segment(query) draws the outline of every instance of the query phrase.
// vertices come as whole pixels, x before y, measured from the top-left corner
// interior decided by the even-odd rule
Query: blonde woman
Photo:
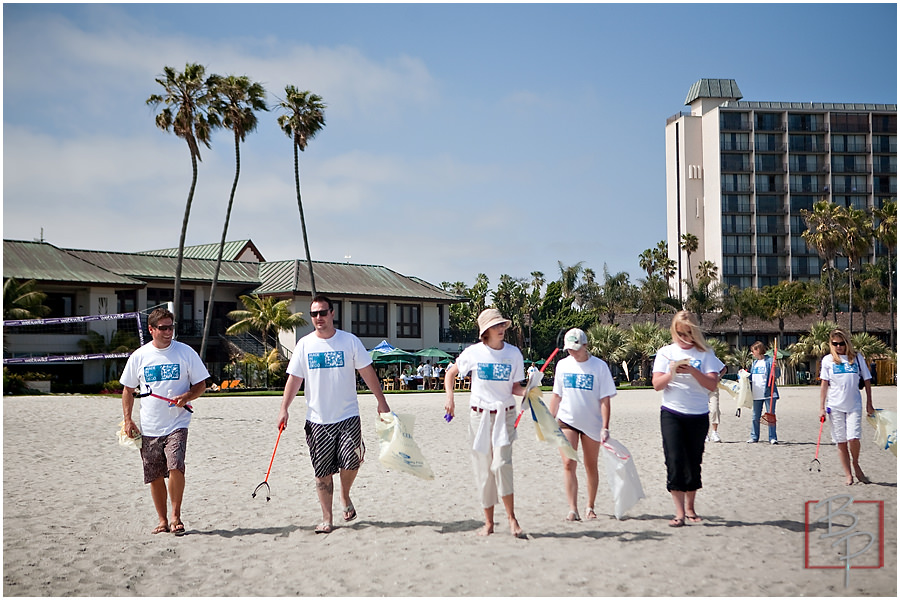
[[[867,399],[866,412],[870,415],[875,412],[872,400],[871,374],[862,355],[855,352],[851,340],[843,331],[836,329],[830,335],[830,353],[823,357],[820,371],[821,387],[820,419],[830,411],[832,438],[837,446],[847,485],[853,485],[853,472],[860,483],[871,483],[858,464],[859,458],[862,411],[862,402],[859,386],[860,380],[864,382]]]
[[[485,524],[477,535],[486,536],[494,532],[494,508],[501,500],[506,511],[511,533],[518,538],[526,537],[517,520],[514,509],[512,451],[512,443],[516,438],[515,422],[516,416],[514,395],[523,396],[525,389],[521,383],[525,376],[523,357],[519,349],[504,342],[505,332],[511,322],[503,317],[497,309],[488,308],[478,316],[480,343],[467,347],[445,373],[445,412],[451,418],[455,415],[454,383],[457,375],[464,377],[471,372],[472,380],[468,411],[472,462],[480,501],[483,509]]]
[[[673,343],[658,350],[654,363],[652,381],[655,390],[663,392],[660,419],[663,447],[667,471],[667,489],[672,496],[675,507],[675,516],[668,524],[672,527],[683,527],[686,519],[694,524],[703,521],[695,510],[695,495],[701,486],[701,465],[705,439],[709,426],[708,395],[717,385],[723,364],[707,344],[695,317],[687,311],[680,311],[672,318],[671,331]]]

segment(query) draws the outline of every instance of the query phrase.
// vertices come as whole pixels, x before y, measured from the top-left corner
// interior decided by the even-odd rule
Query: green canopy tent
[[[453,359],[452,355],[436,347],[431,347],[426,349],[420,350],[414,353],[415,355],[423,358],[436,359]]]

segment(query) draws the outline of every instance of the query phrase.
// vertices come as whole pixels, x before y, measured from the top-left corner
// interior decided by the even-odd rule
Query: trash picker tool
[[[272,457],[266,474],[265,480],[256,487],[252,494],[252,498],[255,498],[260,489],[264,487],[266,488],[266,501],[269,502],[271,495],[271,488],[267,482],[269,474],[270,474],[278,444],[282,433],[284,429],[284,424],[280,427]]]
[[[812,472],[814,471],[819,472],[821,471],[821,467],[820,463],[818,459],[819,447],[821,439],[823,427],[826,420],[826,417],[823,415],[820,419],[820,429],[818,437],[815,456],[814,460],[810,463],[809,467],[809,471]],[[826,411],[830,413],[830,408]]]

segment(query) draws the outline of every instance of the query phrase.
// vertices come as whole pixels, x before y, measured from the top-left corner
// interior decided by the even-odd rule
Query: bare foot
[[[845,485],[849,486],[852,485],[853,485],[853,479],[852,475],[847,475],[846,478]]]
[[[494,532],[494,528],[493,523],[485,523],[483,527],[477,531],[477,536],[486,536],[490,535]]]
[[[510,530],[513,536],[520,539],[527,539],[527,536],[519,525],[517,520],[514,516],[509,518]]]

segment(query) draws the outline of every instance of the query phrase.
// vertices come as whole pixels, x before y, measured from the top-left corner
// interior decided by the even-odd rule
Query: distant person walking
[[[185,534],[185,527],[181,518],[183,495],[185,487],[185,460],[188,432],[192,414],[186,408],[188,403],[204,393],[209,373],[198,355],[190,346],[174,340],[175,316],[167,309],[157,308],[147,317],[151,341],[137,349],[128,359],[120,378],[125,431],[132,437],[143,435],[140,452],[143,465],[144,483],[150,485],[151,496],[159,519],[158,525],[151,533],[171,532],[178,536]],[[132,416],[136,392],[154,394],[142,396],[140,407],[141,431],[134,422]],[[171,502],[171,517],[166,516]]]
[[[514,396],[524,396],[525,389],[521,384],[525,376],[523,357],[519,349],[504,342],[505,332],[511,322],[503,317],[497,309],[491,308],[482,311],[478,318],[480,342],[465,349],[447,370],[445,375],[446,413],[452,418],[455,414],[454,383],[458,374],[465,376],[471,372],[472,377],[469,414],[469,438],[472,445],[471,454],[477,489],[486,522],[477,535],[486,536],[494,532],[494,507],[501,499],[506,511],[511,533],[520,538],[526,537],[517,520],[514,509],[512,451],[512,443],[516,438],[516,404]]]
[[[344,522],[350,522],[357,518],[357,512],[350,498],[350,491],[365,455],[356,385],[357,370],[377,400],[378,413],[390,413],[370,356],[359,339],[354,335],[335,328],[332,300],[322,295],[317,295],[312,301],[309,314],[316,329],[298,341],[287,369],[288,374],[277,424],[279,428],[287,427],[290,407],[302,384],[306,380],[305,397],[307,405],[305,429],[323,520],[315,529],[316,533],[328,534],[333,531],[333,518],[334,474],[339,473]]]
[[[581,441],[587,481],[587,506],[585,515],[587,519],[597,519],[594,506],[599,485],[598,459],[601,445],[609,437],[610,399],[618,392],[606,361],[591,355],[587,347],[587,336],[583,330],[576,328],[569,330],[564,336],[564,347],[569,356],[556,364],[553,391],[550,401],[549,410],[557,419],[563,433],[576,451]],[[581,521],[577,505],[577,463],[560,450],[564,468],[565,488],[570,511],[565,519],[569,521]]]
[[[858,461],[859,457],[862,413],[862,400],[859,388],[860,381],[863,382],[867,398],[866,412],[869,416],[875,413],[872,398],[871,375],[862,355],[855,352],[850,338],[842,330],[836,329],[830,335],[830,346],[831,352],[823,357],[820,370],[821,390],[820,418],[826,416],[830,408],[830,420],[833,440],[837,446],[847,485],[854,484],[853,473],[860,483],[867,484],[871,482],[861,469]]]
[[[780,371],[774,359],[765,355],[767,349],[765,344],[760,341],[755,341],[751,346],[751,353],[754,359],[751,369],[750,381],[753,400],[753,409],[751,423],[751,433],[747,443],[758,443],[760,436],[760,422],[763,412],[763,407],[769,413],[774,414],[776,402],[780,396],[775,381],[780,375]],[[773,421],[768,424],[768,441],[773,445],[778,443],[777,438],[776,423]],[[773,377],[772,373],[773,367],[776,370]]]
[[[667,489],[672,496],[675,507],[675,516],[668,524],[672,527],[683,527],[686,520],[697,524],[702,520],[695,510],[695,495],[702,486],[701,467],[705,438],[709,426],[708,394],[717,386],[721,369],[725,366],[708,346],[695,317],[687,311],[679,311],[673,318],[670,329],[673,343],[659,349],[654,362],[652,381],[655,390],[663,392],[660,421],[664,453],[667,470]]]

